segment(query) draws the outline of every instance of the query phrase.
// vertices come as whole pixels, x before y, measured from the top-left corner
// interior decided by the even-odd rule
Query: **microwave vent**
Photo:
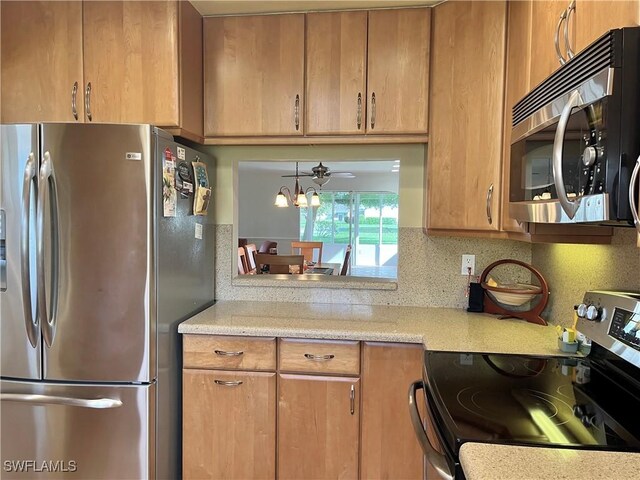
[[[622,47],[622,29],[609,31],[564,65],[514,105],[512,126],[516,126],[535,112],[555,99],[573,90],[604,69],[618,67],[617,63],[621,61],[621,55],[615,53]]]

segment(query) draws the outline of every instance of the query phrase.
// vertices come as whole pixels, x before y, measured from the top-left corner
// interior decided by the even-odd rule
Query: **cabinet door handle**
[[[215,379],[214,382],[215,384],[223,386],[230,386],[228,387],[239,386],[243,384],[243,382],[241,381],[227,381],[219,380]]]
[[[636,197],[635,188],[640,172],[640,156],[639,156],[633,169],[630,180],[629,191],[629,202],[634,223],[634,224],[639,235],[640,233],[640,217],[638,211],[638,205],[636,201]]]
[[[375,92],[373,92],[371,98],[371,129],[374,129],[375,125],[376,117],[376,99]]]
[[[300,126],[300,98],[298,94],[297,94],[295,98],[294,113],[295,128],[297,132],[298,131]]]
[[[244,352],[242,351],[230,351],[214,350],[214,352],[216,355],[223,356],[239,356],[243,355]]]
[[[75,120],[78,120],[77,107],[77,101],[76,103],[78,87],[78,83],[77,81],[73,83],[72,92],[72,100],[71,98],[72,113]]]
[[[90,101],[91,91],[91,82],[88,82],[87,85],[85,92],[85,108],[88,121],[92,121],[91,105]]]
[[[560,30],[562,23],[566,20],[567,16],[567,12],[566,10],[560,15],[555,34],[554,42],[557,58],[561,65],[565,65],[566,61],[560,49],[559,40]]]
[[[308,353],[304,353],[305,358],[315,361],[327,361],[332,359],[336,356],[332,354],[318,355]]]
[[[350,392],[350,414],[353,415],[354,415],[355,411],[355,386],[353,385],[351,385]]]
[[[572,0],[567,10],[566,20],[564,30],[564,35],[565,43],[567,54],[568,60],[572,59],[575,55],[571,47],[571,42],[569,36],[569,32],[570,20],[572,12],[575,11],[576,7],[575,0]]]
[[[362,119],[362,95],[359,91],[357,98],[357,129],[359,130],[361,129]]]
[[[493,182],[489,187],[487,192],[486,201],[486,209],[487,219],[490,226],[492,223],[492,198],[494,187]]]

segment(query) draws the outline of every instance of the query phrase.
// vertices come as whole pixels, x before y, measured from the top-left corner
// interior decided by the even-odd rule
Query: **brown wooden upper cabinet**
[[[349,12],[314,13],[307,14],[306,41],[306,133],[310,135],[337,134],[361,134],[365,131],[367,95],[366,90],[367,11],[353,11]]]
[[[307,14],[306,43],[306,122],[305,133],[309,135],[342,134],[427,134],[430,25],[430,9],[413,9],[320,13]]]
[[[202,84],[201,80],[202,18],[189,2],[167,1],[114,1],[108,2],[2,2],[2,122],[56,121],[150,123],[165,127],[184,129],[195,135],[202,135]]]
[[[640,24],[640,2],[637,0],[610,2],[612,1],[590,0],[576,0],[575,23],[575,51],[578,52],[585,48],[608,30],[628,26],[634,26]]]
[[[205,137],[223,136],[302,135],[304,114],[304,14],[299,14],[229,17],[209,17],[204,20],[204,74],[205,92],[204,125]]]
[[[638,25],[640,21],[640,3],[636,0],[609,1],[593,0],[577,0],[573,3],[569,0],[537,0],[532,2],[532,15],[535,25],[532,35],[531,51],[536,53],[532,58],[530,79],[532,88],[538,85],[562,65],[558,57],[558,50],[565,60],[586,47],[610,29]],[[555,42],[558,38],[557,48]]]
[[[426,230],[451,230],[495,232],[500,230],[501,184],[502,179],[504,64],[506,37],[506,1],[483,2],[443,2],[435,7],[431,51],[431,71],[430,127],[427,166]]]
[[[430,33],[431,9],[417,9],[377,10],[369,12],[367,68],[367,91],[368,95],[367,116],[367,134],[392,134],[396,133],[415,134],[427,133],[428,123]]]

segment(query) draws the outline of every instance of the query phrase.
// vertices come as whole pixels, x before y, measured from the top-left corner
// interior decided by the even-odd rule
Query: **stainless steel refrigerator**
[[[59,478],[96,479],[179,478],[180,472],[181,430],[181,341],[177,331],[178,323],[213,303],[214,235],[211,207],[207,215],[194,215],[193,194],[186,190],[192,162],[198,161],[208,166],[208,182],[214,181],[211,158],[176,143],[168,133],[148,125],[66,124],[1,125],[0,192],[0,399],[2,478]],[[173,216],[166,216],[162,175],[169,162],[182,172],[183,191],[174,196]],[[203,178],[191,175],[195,187]]]

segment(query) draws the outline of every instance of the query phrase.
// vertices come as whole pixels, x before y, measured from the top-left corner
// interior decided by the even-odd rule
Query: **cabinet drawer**
[[[203,368],[232,370],[236,369],[251,370],[266,370],[275,371],[276,365],[276,343],[275,338],[264,338],[236,337],[209,335],[185,335],[183,348],[184,356],[184,368]]]
[[[279,339],[279,369],[284,372],[324,373],[343,374],[359,374],[360,366],[360,346],[358,341],[333,341],[289,339]]]

